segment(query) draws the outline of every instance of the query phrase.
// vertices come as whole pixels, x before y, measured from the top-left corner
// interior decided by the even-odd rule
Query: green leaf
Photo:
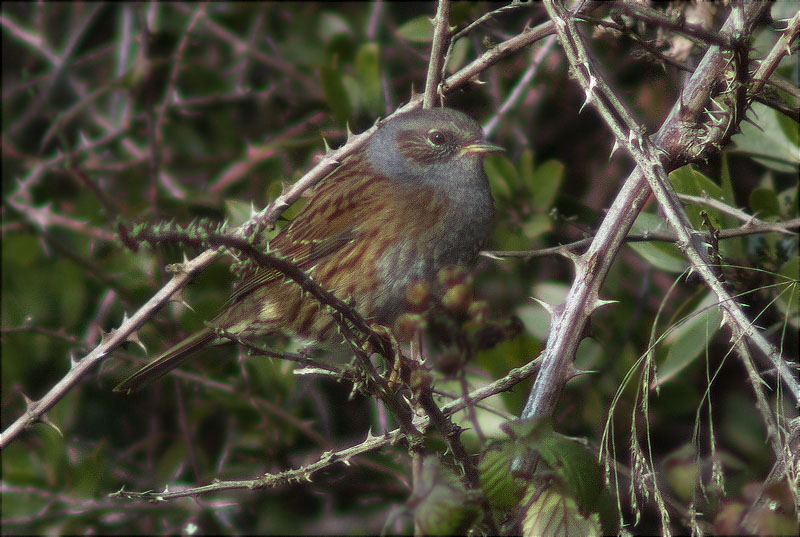
[[[527,218],[522,225],[522,231],[525,237],[529,239],[532,239],[541,235],[551,230],[551,221],[548,215],[544,214],[534,214]]]
[[[749,201],[749,205],[753,213],[760,219],[768,219],[780,216],[780,205],[776,194],[773,189],[761,188],[757,188],[750,194]]]
[[[497,199],[501,199],[510,200],[515,189],[514,187],[519,183],[519,178],[515,168],[508,158],[503,155],[488,155],[484,160],[484,166],[490,185],[493,196]]]
[[[477,519],[479,512],[474,502],[470,500],[462,482],[450,468],[444,466],[436,456],[429,456],[424,459],[421,479],[415,482],[413,498],[415,523],[425,535],[446,535],[465,534]]]
[[[780,214],[785,215],[789,218],[796,218],[800,212],[800,200],[798,194],[798,189],[800,188],[800,184],[796,182],[794,185],[782,191],[777,194],[780,208]]]
[[[670,173],[669,178],[677,193],[698,196],[706,194],[715,199],[725,201],[722,196],[722,190],[720,186],[715,183],[692,165],[686,165]]]
[[[339,123],[346,123],[351,118],[351,104],[340,73],[337,69],[329,66],[321,66],[320,68],[323,90],[327,101],[330,108]]]
[[[396,32],[398,36],[408,41],[423,43],[431,42],[433,37],[433,26],[430,18],[426,15],[422,15],[409,20],[398,28]]]
[[[705,175],[699,171],[692,165],[686,165],[672,172],[669,177],[677,193],[700,197],[708,196],[716,200],[722,201],[728,204],[732,204],[733,200],[724,199],[722,188]],[[695,228],[703,228],[703,220],[699,212],[704,211],[716,222],[723,222],[723,214],[702,204],[685,204],[687,215]]]
[[[757,126],[745,121],[740,123],[741,133],[732,136],[732,140],[740,150],[751,153],[754,160],[768,168],[780,172],[797,174],[800,163],[800,149],[797,136],[787,135],[787,129],[797,131],[797,122],[787,126],[779,117],[778,112],[760,103],[754,103],[748,113],[749,117],[754,120]]]
[[[95,496],[99,491],[103,475],[103,471],[108,463],[105,453],[104,445],[102,443],[94,453],[89,454],[84,452],[82,459],[70,472],[73,477],[72,489],[78,496],[87,498]],[[85,450],[88,446],[83,447]]]
[[[524,536],[537,536],[546,535],[556,537],[571,537],[580,536],[591,537],[604,535],[599,520],[599,515],[595,514],[584,516],[580,511],[574,499],[560,491],[557,486],[549,486],[537,494],[530,493],[526,502],[527,506],[524,512],[522,524],[522,532]]]
[[[452,48],[450,55],[447,60],[446,69],[448,73],[452,73],[458,70],[465,62],[469,48],[469,40],[465,38],[460,38],[455,43]]]
[[[789,144],[796,147],[800,144],[800,129],[798,129],[798,123],[790,118],[772,109],[771,109],[775,114],[778,123]]]
[[[485,452],[478,466],[481,488],[493,510],[504,512],[512,510],[522,498],[525,488],[520,479],[514,478],[510,470],[512,460],[518,452],[514,446],[514,442],[495,442]]]
[[[721,186],[722,193],[721,194],[721,199],[732,206],[736,206],[734,191],[727,153],[722,151],[721,156],[721,168],[720,172]]]
[[[537,449],[543,460],[561,479],[567,493],[576,499],[583,512],[595,511],[601,494],[604,489],[602,473],[595,457],[582,445],[574,440],[557,433],[551,433],[542,437],[538,443]]]
[[[351,117],[356,116],[364,101],[364,98],[361,86],[358,80],[353,76],[347,73],[342,75],[342,83],[348,98],[348,102],[352,104],[352,108],[350,112]]]
[[[516,337],[501,342],[490,349],[480,350],[475,359],[477,364],[495,378],[499,378],[512,369],[524,365],[526,361],[535,357],[541,352],[542,346],[541,341],[524,331]],[[503,404],[508,411],[517,414],[523,409],[527,397],[528,387],[532,383],[532,379],[519,384],[517,389],[505,391],[500,394]],[[538,307],[539,311],[543,312],[542,308]],[[545,324],[545,337],[547,325]],[[549,322],[545,318],[545,323]]]
[[[794,255],[780,267],[779,274],[784,277],[777,280],[783,283],[777,291],[779,295],[777,302],[779,308],[783,314],[790,318],[796,326],[800,312],[800,256]]]
[[[535,184],[534,159],[533,152],[529,149],[525,148],[520,156],[518,165],[519,171],[519,176],[522,183],[532,194],[535,190]]]
[[[381,113],[383,106],[383,94],[380,76],[379,61],[379,45],[376,43],[367,43],[360,47],[356,55],[356,61],[355,70],[361,92],[364,107],[372,117],[377,116]]]
[[[677,273],[681,273],[686,269],[687,263],[680,255],[680,251],[676,246],[666,243],[644,242],[635,242],[628,244],[634,251],[656,268],[666,272]]]
[[[720,174],[722,193],[722,199],[735,208],[736,203],[727,152],[721,152],[721,167]],[[723,242],[721,248],[727,256],[737,259],[744,257],[744,240],[740,237],[734,237]],[[740,222],[734,217],[724,213],[722,216],[725,228],[737,226]]]
[[[683,502],[687,502],[691,500],[697,488],[700,468],[696,458],[696,451],[694,447],[691,443],[687,443],[672,452],[666,456],[663,462],[663,475],[667,483],[678,498]]]
[[[682,273],[688,264],[679,249],[673,243],[655,242],[632,242],[628,244],[632,249],[655,267],[666,272]],[[669,232],[669,225],[660,217],[651,213],[640,213],[632,227],[632,232],[638,234],[644,234],[656,232],[662,233]]]
[[[349,23],[346,18],[336,13],[326,11],[321,14],[318,25],[318,34],[322,42],[327,43],[340,36],[345,36],[350,37],[353,33]]]
[[[711,339],[719,331],[721,316],[717,299],[712,293],[707,293],[705,297],[697,306],[685,321],[675,327],[666,337],[664,341],[668,348],[667,357],[658,369],[658,378],[653,388],[670,380],[704,353]]]
[[[225,208],[229,223],[232,227],[239,226],[249,219],[253,205],[252,204],[236,200],[225,200]]]
[[[527,331],[542,341],[546,341],[548,337],[550,323],[551,319],[549,314],[542,305],[535,301],[531,300],[527,305],[522,306],[515,311],[519,317]],[[538,300],[554,306],[558,306],[564,302],[569,291],[569,285],[558,283],[543,282],[536,285],[533,289],[530,295]]]
[[[562,181],[564,173],[564,165],[560,161],[554,160],[549,160],[536,168],[531,178],[531,182],[527,185],[532,194],[532,205],[534,209],[544,213],[552,206]]]

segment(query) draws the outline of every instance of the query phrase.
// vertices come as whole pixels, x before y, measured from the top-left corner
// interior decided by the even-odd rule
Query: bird
[[[473,260],[488,237],[493,216],[493,201],[483,163],[485,154],[503,151],[501,147],[486,142],[479,124],[463,112],[443,107],[408,111],[381,122],[363,147],[343,160],[341,164],[312,188],[307,204],[268,244],[269,251],[286,257],[338,298],[354,305],[356,311],[368,322],[389,327],[404,310],[406,291],[417,282],[434,285],[438,272],[445,267],[466,265]],[[218,335],[221,328],[244,342],[274,334],[283,334],[313,343],[341,340],[335,320],[325,307],[277,269],[258,267],[247,273],[217,314],[205,327],[183,339],[117,385],[113,391],[132,393],[160,378],[206,345],[230,341]]]

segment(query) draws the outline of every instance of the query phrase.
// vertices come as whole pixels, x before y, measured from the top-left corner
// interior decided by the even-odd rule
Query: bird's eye
[[[446,136],[440,131],[436,130],[432,130],[428,132],[428,140],[431,145],[436,146],[441,146],[445,144],[446,140]]]

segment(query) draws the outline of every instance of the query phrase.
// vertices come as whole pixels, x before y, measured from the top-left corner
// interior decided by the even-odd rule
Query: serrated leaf
[[[573,440],[556,433],[551,433],[542,437],[538,443],[537,449],[545,463],[559,476],[567,494],[575,498],[583,512],[591,512],[596,509],[603,487],[602,472],[595,457],[584,446]]]
[[[464,534],[474,523],[479,513],[476,505],[468,500],[467,492],[460,480],[450,468],[445,467],[436,456],[425,457],[421,478],[414,486],[414,516],[415,524],[425,535],[445,535]]]
[[[602,535],[602,530],[597,513],[587,516],[581,515],[575,500],[559,491],[556,486],[550,486],[537,495],[525,510],[522,523],[522,532],[524,536],[580,537],[589,537]]]
[[[517,452],[514,448],[514,442],[503,442],[494,445],[484,453],[478,466],[481,488],[493,510],[502,511],[509,511],[516,506],[522,498],[525,488],[520,479],[515,479],[510,470],[512,460]]]

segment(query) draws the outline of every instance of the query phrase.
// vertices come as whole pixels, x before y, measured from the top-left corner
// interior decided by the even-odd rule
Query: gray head
[[[448,108],[435,108],[408,112],[385,122],[367,143],[367,159],[375,170],[396,180],[415,182],[440,189],[444,187],[448,193],[455,195],[462,190],[489,190],[482,164],[483,155],[488,152],[497,152],[503,149],[485,142],[481,128],[475,121],[463,113]]]

